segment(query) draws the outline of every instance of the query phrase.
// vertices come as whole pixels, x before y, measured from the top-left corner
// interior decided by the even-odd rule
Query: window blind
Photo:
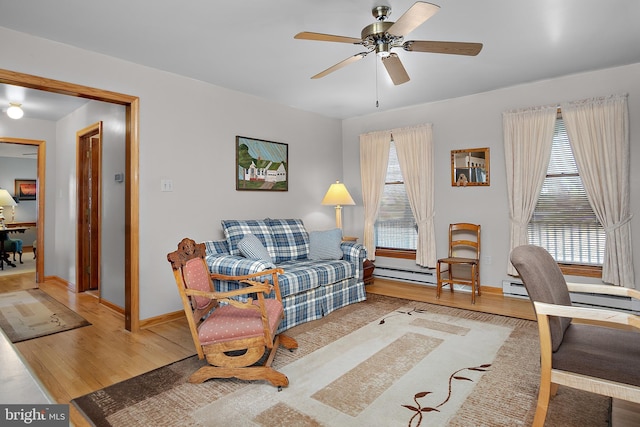
[[[385,184],[378,215],[375,226],[376,247],[396,249],[415,250],[417,246],[417,226],[411,210],[398,160],[395,142],[391,141]]]
[[[544,247],[558,262],[570,264],[593,265],[602,265],[604,258],[605,234],[590,205],[579,174],[563,120],[559,118],[556,122],[551,155],[546,177],[531,220],[528,226],[529,243]]]

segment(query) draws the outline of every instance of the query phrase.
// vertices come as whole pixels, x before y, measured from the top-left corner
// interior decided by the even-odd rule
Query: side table
[[[374,279],[373,274],[375,267],[374,263],[368,259],[365,259],[363,263],[363,271],[364,269],[363,277],[365,285],[367,285],[373,283]]]

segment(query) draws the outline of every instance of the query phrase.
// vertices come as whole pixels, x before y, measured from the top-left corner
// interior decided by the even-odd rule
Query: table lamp
[[[336,215],[336,224],[337,228],[342,229],[342,205],[355,205],[355,203],[344,184],[337,181],[333,184],[332,184],[322,200],[322,205],[335,205]]]
[[[3,214],[4,206],[11,206],[13,209],[16,205],[16,202],[10,194],[6,189],[0,189],[0,229],[6,228],[4,223],[5,218]]]

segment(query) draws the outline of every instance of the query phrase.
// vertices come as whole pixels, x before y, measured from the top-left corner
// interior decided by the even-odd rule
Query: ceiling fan
[[[368,50],[352,56],[311,77],[313,79],[321,78],[345,66],[360,60],[370,53],[375,51],[382,61],[394,84],[398,85],[408,82],[410,79],[397,53],[390,52],[394,48],[400,48],[410,52],[424,52],[476,56],[481,50],[483,45],[479,43],[436,41],[404,41],[405,36],[421,25],[441,8],[431,3],[417,1],[395,22],[387,21],[392,9],[388,6],[377,6],[372,9],[372,14],[377,21],[361,30],[361,39],[342,36],[311,32],[300,32],[293,38],[307,40],[337,42],[362,45]]]

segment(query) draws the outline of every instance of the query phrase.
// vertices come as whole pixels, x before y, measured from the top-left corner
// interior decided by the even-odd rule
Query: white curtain
[[[515,111],[503,112],[503,125],[508,197],[510,213],[510,252],[516,247],[528,243],[528,234],[527,227],[536,205],[546,174],[551,152],[557,110],[557,106],[547,106]],[[506,272],[511,275],[519,274],[509,261]]]
[[[606,237],[602,280],[607,283],[634,288],[634,278],[630,218],[630,150],[627,99],[627,95],[618,95],[610,97],[586,100],[562,104],[561,109],[569,139],[584,187],[591,205],[598,219],[605,229]]]
[[[390,147],[391,131],[378,131],[360,135],[360,160],[362,193],[364,208],[364,245],[367,251],[367,255],[370,260],[375,260],[375,224],[379,210],[380,202],[384,188]]]
[[[435,267],[437,261],[436,256],[436,251],[434,217],[434,170],[432,125],[428,124],[417,127],[397,129],[392,130],[393,139],[395,143],[406,190],[412,212],[418,227],[418,237],[416,255],[416,264],[427,267]]]

